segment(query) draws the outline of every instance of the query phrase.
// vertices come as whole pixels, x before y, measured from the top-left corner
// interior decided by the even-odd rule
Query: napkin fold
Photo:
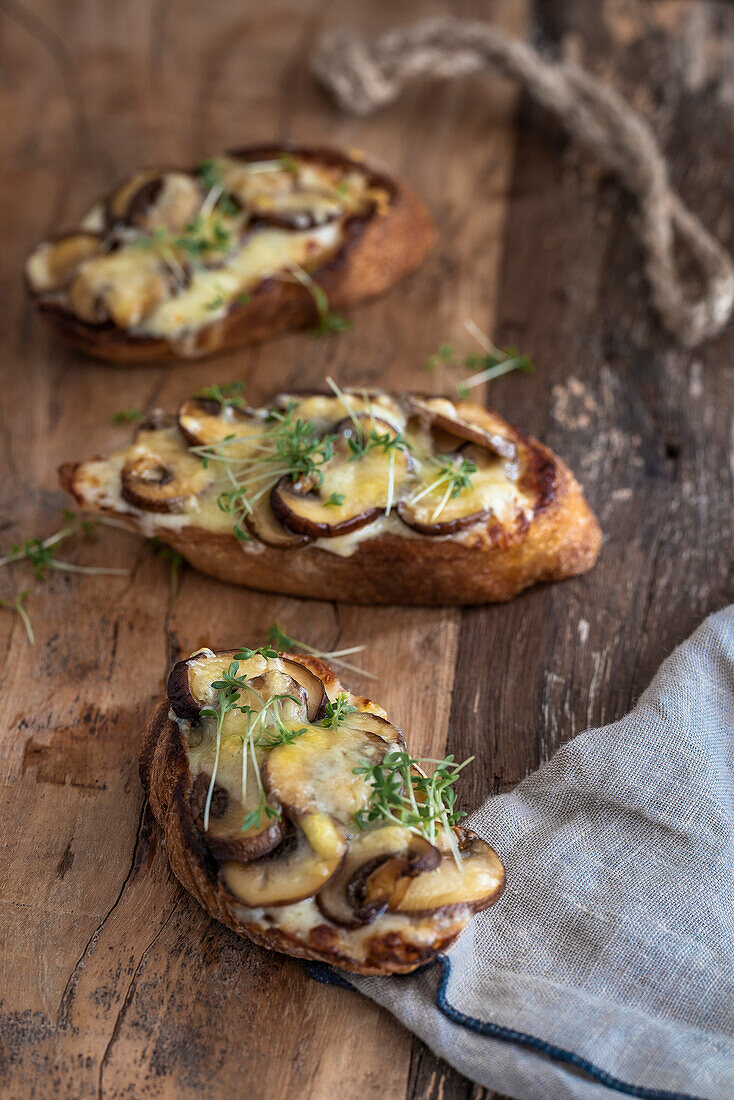
[[[635,1096],[655,1100],[732,1100],[734,1091],[734,605],[708,618],[665,662],[633,710],[617,723],[582,733],[564,745],[549,762],[508,794],[491,798],[469,818],[469,824],[497,850],[507,869],[507,887],[498,904],[473,921],[448,955],[410,976],[390,978],[345,977],[325,966],[310,967],[316,979],[346,984],[382,1004],[444,1059],[474,1081],[518,1100]]]

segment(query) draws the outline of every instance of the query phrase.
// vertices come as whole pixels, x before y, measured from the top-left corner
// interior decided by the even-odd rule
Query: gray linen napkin
[[[612,1097],[621,1093],[656,1100],[701,1097],[711,1100],[732,1100],[734,1090],[734,605],[710,617],[665,663],[632,712],[611,726],[582,733],[562,747],[552,760],[509,794],[489,799],[468,821],[498,851],[507,869],[508,887],[497,905],[474,920],[447,957],[411,976],[395,978],[348,977],[350,985],[386,1007],[442,1057],[473,1080],[519,1100]],[[328,968],[311,967],[314,978],[344,984],[344,978]]]

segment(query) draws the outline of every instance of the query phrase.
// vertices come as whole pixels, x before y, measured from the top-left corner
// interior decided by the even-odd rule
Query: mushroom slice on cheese
[[[347,841],[343,827],[325,814],[312,814],[271,853],[251,863],[225,862],[221,869],[221,882],[240,903],[249,908],[264,908],[293,904],[311,897],[321,889],[338,870],[347,850]]]
[[[248,532],[266,546],[278,549],[298,549],[309,544],[313,540],[307,535],[290,532],[277,520],[272,510],[268,496],[264,496],[251,507],[251,511],[247,512],[244,519],[244,523]]]
[[[272,817],[263,811],[258,821],[245,831],[242,827],[247,816],[258,809],[258,790],[253,762],[248,758],[245,770],[246,779],[244,797],[242,789],[243,754],[246,750],[239,736],[231,736],[222,742],[217,759],[213,739],[208,743],[206,752],[189,751],[190,764],[199,768],[192,785],[190,800],[193,817],[212,855],[218,860],[245,862],[259,858],[276,848],[286,834],[286,827],[281,817]],[[213,787],[211,783],[212,773],[215,778]],[[209,802],[208,817],[205,811]]]
[[[301,722],[321,720],[325,712],[326,694],[323,683],[315,673],[297,661],[286,657],[266,658],[257,653],[243,659],[237,657],[238,650],[215,653],[205,649],[174,665],[170,674],[167,689],[172,708],[177,716],[193,723],[199,722],[201,708],[215,705],[218,693],[212,686],[236,662],[235,676],[243,678],[247,687],[242,689],[243,701],[256,710],[276,695],[293,696],[297,701],[281,699],[280,713],[285,721]]]
[[[26,273],[31,290],[35,293],[41,294],[59,291],[67,287],[83,263],[103,253],[104,249],[102,238],[98,233],[80,230],[42,244],[32,253],[27,262]]]
[[[211,485],[213,478],[212,471],[205,468],[199,458],[189,454],[182,448],[179,430],[175,427],[140,431],[121,470],[121,497],[129,504],[141,510],[163,513],[179,513],[184,511],[189,503]]]
[[[390,745],[401,748],[405,748],[405,741],[402,731],[385,718],[368,710],[357,710],[345,715],[342,724],[342,728],[374,734]]]
[[[253,220],[282,229],[307,230],[326,224],[339,218],[343,211],[341,202],[335,193],[298,189],[288,192],[262,193],[254,196],[247,205],[247,212]]]
[[[454,827],[453,831],[459,851],[458,865],[442,831],[437,834],[436,843],[443,851],[439,868],[400,882],[390,900],[390,911],[415,916],[423,916],[438,910],[449,911],[463,906],[475,913],[489,907],[498,897],[505,885],[505,874],[503,866],[494,850],[471,830],[464,827]]]
[[[453,455],[439,456],[436,462],[423,467],[420,477],[408,496],[397,504],[397,513],[405,524],[423,535],[434,536],[450,535],[495,515],[504,523],[515,518],[529,502],[525,500],[514,479],[509,476],[506,460],[484,447],[473,444],[466,444]],[[457,482],[454,488],[447,473],[442,472],[442,468],[453,471],[457,476],[465,475],[464,485]]]
[[[314,813],[325,813],[353,828],[355,814],[367,807],[372,788],[363,775],[354,775],[354,769],[364,764],[378,765],[389,750],[389,745],[370,730],[309,726],[303,734],[291,742],[282,744],[272,750],[263,767],[263,782],[266,789],[290,816],[301,822]]]
[[[338,872],[316,896],[317,906],[327,918],[344,927],[355,928],[372,922],[386,910],[400,883],[408,881],[424,871],[432,871],[441,863],[441,853],[427,839],[402,826],[387,825],[358,835],[351,841],[349,849]]]
[[[507,427],[499,418],[495,418],[489,410],[483,410],[484,424],[480,425],[462,414],[462,403],[453,401],[440,397],[425,398],[410,394],[409,403],[414,414],[438,430],[487,448],[505,459],[514,460],[517,456],[517,448],[515,442],[507,436]]]
[[[120,328],[129,328],[140,324],[146,315],[171,297],[175,288],[185,285],[189,274],[177,261],[173,267],[166,265],[156,250],[130,247],[115,250],[102,255],[95,256],[83,263],[68,289],[69,301],[76,316],[89,323],[100,323],[111,320]]]
[[[395,444],[397,433],[390,424],[365,413],[339,423],[333,457],[312,475],[304,475],[295,481],[286,474],[272,489],[270,501],[274,514],[290,531],[322,538],[338,537],[359,529],[372,522],[391,506],[410,476],[413,464],[409,449]]]
[[[232,455],[239,455],[240,451],[236,445],[242,444],[243,455],[249,453],[251,449],[247,445],[250,440],[254,441],[261,437],[266,427],[264,417],[255,415],[250,409],[240,407],[230,402],[222,402],[213,398],[197,396],[185,400],[180,407],[178,413],[178,423],[181,431],[189,443],[195,446],[214,445],[231,440],[233,444],[231,451]]]
[[[194,220],[201,206],[204,197],[198,180],[188,173],[155,169],[140,173],[117,189],[112,195],[108,204],[108,215],[113,224],[121,223],[149,232],[164,229],[180,233]]]

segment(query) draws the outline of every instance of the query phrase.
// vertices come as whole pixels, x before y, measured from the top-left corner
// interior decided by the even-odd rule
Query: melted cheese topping
[[[315,270],[334,257],[343,243],[347,217],[386,208],[387,193],[370,185],[366,174],[349,166],[341,168],[285,157],[253,164],[224,157],[210,163],[215,179],[207,192],[196,176],[152,171],[140,174],[114,192],[107,207],[97,204],[82,222],[82,231],[100,236],[83,254],[65,246],[69,238],[41,244],[27,260],[27,276],[33,291],[90,323],[110,320],[133,337],[167,339],[185,355],[193,333],[224,318],[232,306],[246,300],[263,281]]]

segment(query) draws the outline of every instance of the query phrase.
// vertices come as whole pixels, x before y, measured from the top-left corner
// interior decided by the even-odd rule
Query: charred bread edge
[[[434,240],[433,222],[424,204],[411,189],[365,161],[357,161],[332,149],[281,144],[233,150],[239,156],[262,155],[278,150],[334,164],[353,165],[364,170],[391,193],[389,213],[358,215],[346,219],[346,238],[335,257],[311,273],[324,290],[332,307],[342,308],[380,294],[421,264]],[[316,308],[307,290],[299,284],[268,278],[256,287],[248,303],[233,303],[225,317],[192,333],[196,355],[204,355],[260,341],[283,331],[299,328],[316,321]],[[61,306],[42,302],[27,288],[38,309],[57,337],[75,348],[98,358],[123,363],[159,362],[183,358],[173,343],[163,338],[135,337],[109,322],[99,325],[86,323]]]
[[[239,921],[226,891],[219,884],[218,866],[208,850],[194,822],[188,799],[190,780],[187,752],[179,726],[169,718],[170,702],[166,697],[156,704],[144,727],[139,755],[140,778],[154,815],[163,830],[168,861],[176,877],[210,914],[237,934],[248,938],[259,945],[296,957],[325,962],[365,975],[408,973],[429,961],[452,944],[458,936],[457,932],[423,949],[406,942],[395,932],[369,938],[370,949],[366,962],[361,963],[327,945],[339,935],[328,925],[315,926],[309,935],[323,941],[319,946],[308,947],[276,928],[264,933],[261,928]],[[298,656],[298,660],[317,674],[326,667],[320,661]]]
[[[249,553],[233,535],[211,532],[192,526],[176,530],[161,527],[155,535],[185,557],[194,568],[222,580],[280,594],[367,604],[408,604],[430,606],[455,606],[507,601],[533,583],[558,580],[585,572],[595,564],[601,543],[601,530],[576,480],[564,463],[538,441],[518,434],[532,449],[532,467],[537,480],[538,499],[532,521],[510,541],[500,539],[485,547],[469,546],[455,538],[403,537],[390,534],[365,539],[349,557],[341,557],[320,548],[284,549],[261,546]],[[60,484],[85,508],[83,495],[75,489],[76,473],[85,463],[66,463],[59,468]],[[137,527],[136,518],[113,513],[127,520],[134,531]]]

